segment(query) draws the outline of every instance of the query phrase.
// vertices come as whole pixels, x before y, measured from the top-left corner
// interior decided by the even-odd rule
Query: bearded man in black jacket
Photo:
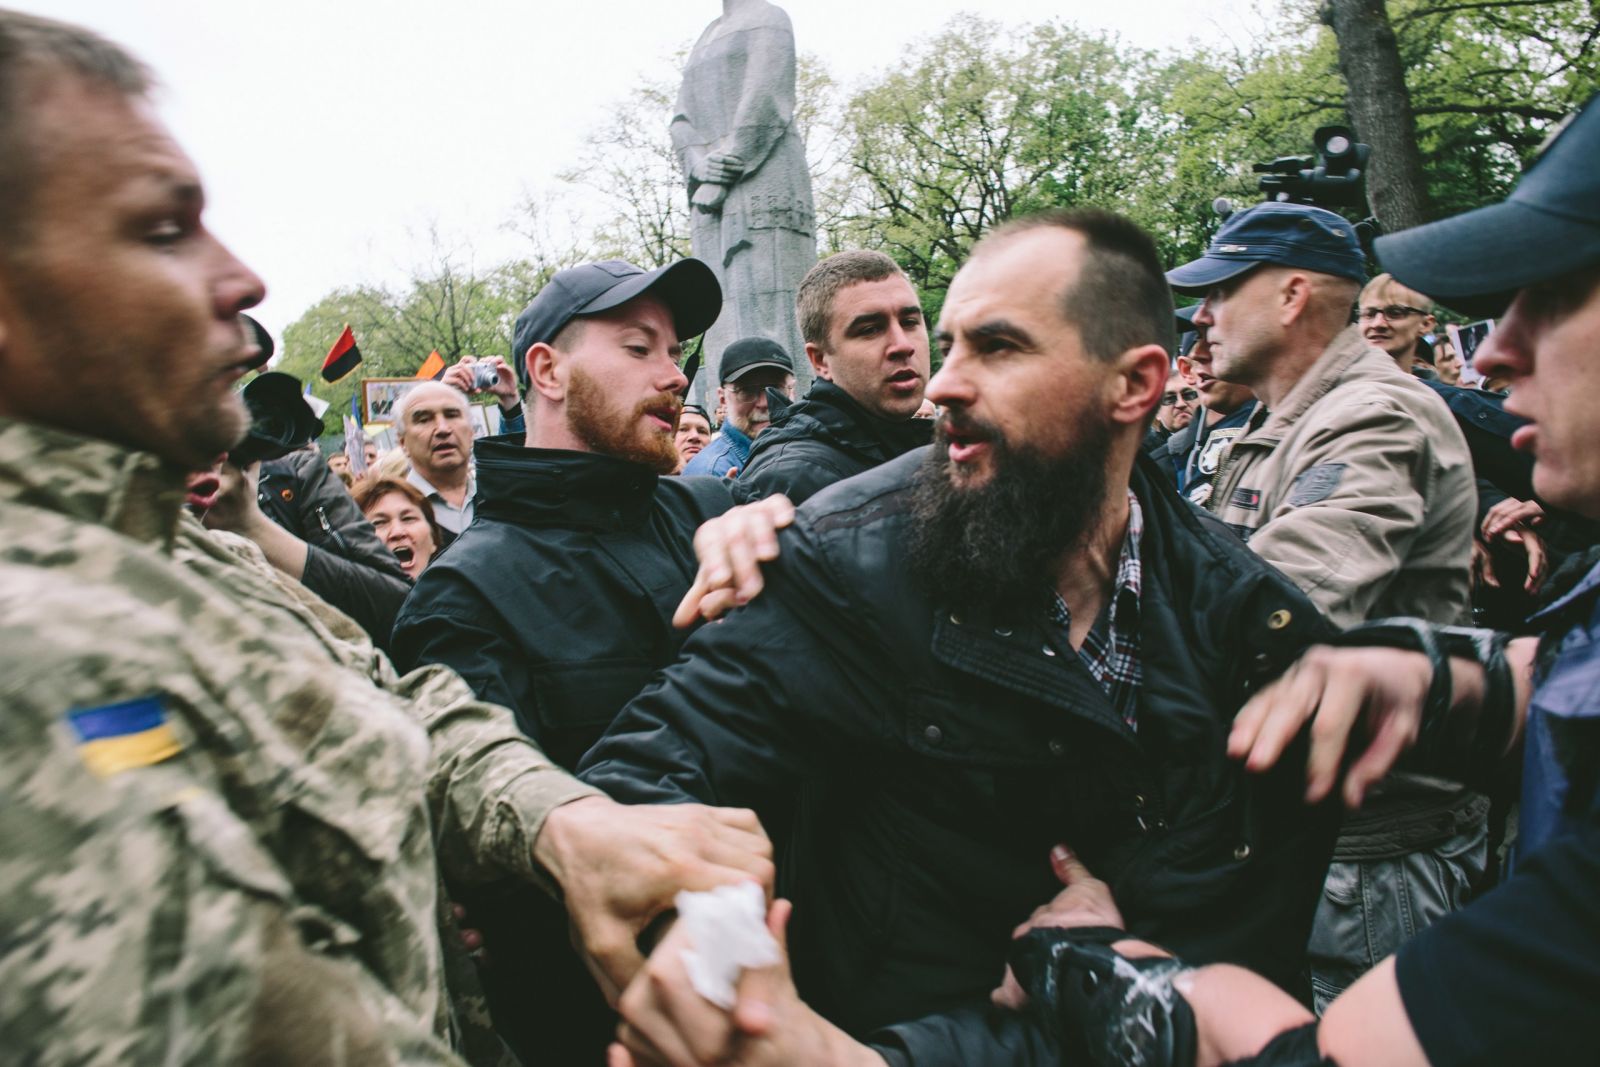
[[[801,282],[796,299],[797,319],[816,378],[804,400],[774,406],[772,422],[756,440],[733,491],[741,502],[783,493],[796,505],[830,484],[863,472],[930,441],[932,421],[913,418],[924,397],[930,366],[929,342],[922,309],[912,285],[894,261],[880,252],[861,250],[838,253],[815,264]]]
[[[406,669],[434,662],[454,668],[482,699],[511,708],[520,726],[557,764],[570,769],[654,672],[674,659],[685,635],[670,620],[695,575],[694,530],[733,504],[723,479],[669,477],[679,464],[674,439],[687,381],[681,370],[682,342],[704,332],[720,311],[721,293],[713,272],[699,260],[685,259],[649,273],[622,260],[585,264],[558,273],[519,316],[514,333],[515,362],[526,391],[527,435],[484,439],[475,448],[477,491],[475,520],[421,576],[395,624],[394,659]],[[483,930],[494,965],[484,974],[497,1029],[525,1062],[599,1063],[612,1023],[598,990],[569,948],[561,911],[518,886],[461,897],[474,926]]]
[[[1011,931],[1058,890],[1051,850],[1064,842],[1114,890],[1128,928],[1199,959],[1255,959],[1283,984],[1296,981],[1339,812],[1303,805],[1304,779],[1292,757],[1270,775],[1251,775],[1225,753],[1233,717],[1250,692],[1330,629],[1304,595],[1210,516],[1177,497],[1139,447],[1167,380],[1174,312],[1154,242],[1128,220],[1101,212],[1053,212],[1014,222],[983,239],[952,283],[937,332],[945,359],[927,394],[942,410],[936,444],[824,490],[799,509],[758,599],[691,637],[682,656],[629,705],[583,762],[581,776],[627,802],[733,802],[783,816],[798,805],[779,864],[780,890],[794,902],[793,965],[799,993],[808,1003],[775,1006],[765,1040],[773,1063],[1056,1064],[1060,1050],[1028,1017],[989,1004],[988,993],[1001,984]],[[624,1040],[645,1055],[666,1011],[653,1009],[684,980],[674,930],[624,996]]]

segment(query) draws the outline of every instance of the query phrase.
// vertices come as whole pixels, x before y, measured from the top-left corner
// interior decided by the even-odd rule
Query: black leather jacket
[[[825,379],[815,381],[804,400],[785,406],[755,440],[749,457],[734,486],[734,496],[742,503],[777,493],[786,494],[796,505],[833,483],[869,470],[931,440],[933,421],[925,419],[889,420],[871,414],[842,389]]]
[[[319,452],[299,451],[262,464],[257,497],[264,514],[309,545],[302,585],[355,620],[380,648],[387,650],[395,617],[411,586],[410,579],[355,503],[350,494]]]
[[[987,993],[999,983],[1012,928],[1060,890],[1047,861],[1051,846],[1065,841],[1112,887],[1130,930],[1197,962],[1236,960],[1291,985],[1298,975],[1340,812],[1303,806],[1303,758],[1290,753],[1269,776],[1251,777],[1224,756],[1230,721],[1252,689],[1330,628],[1294,584],[1249,552],[1225,526],[1174,495],[1148,460],[1140,459],[1132,483],[1143,508],[1141,634],[1144,677],[1135,734],[1078,658],[1039,618],[955,615],[910,575],[902,551],[918,451],[829,489],[801,508],[758,600],[693,635],[680,658],[623,712],[580,767],[581,777],[626,802],[698,801],[781,812],[800,797],[790,848],[780,860],[780,889],[796,903],[792,958],[803,997],[856,1035],[910,1019],[875,1039],[896,1064],[1051,1063],[1047,1039],[1021,1017],[986,1008]]]

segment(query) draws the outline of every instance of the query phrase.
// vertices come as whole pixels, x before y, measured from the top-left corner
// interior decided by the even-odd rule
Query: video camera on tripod
[[[1252,164],[1252,171],[1260,175],[1258,187],[1268,201],[1303,204],[1333,210],[1352,208],[1368,212],[1365,183],[1372,147],[1356,141],[1354,132],[1347,126],[1331,125],[1317,128],[1313,136],[1314,155],[1308,156],[1283,156],[1269,162]],[[1370,256],[1372,242],[1381,232],[1377,219],[1369,215],[1354,227],[1362,246]],[[1227,198],[1219,198],[1212,204],[1218,215],[1225,219],[1237,209]]]
[[[1268,200],[1329,208],[1344,207],[1365,209],[1366,205],[1365,186],[1366,171],[1371,152],[1370,146],[1356,142],[1354,132],[1345,126],[1324,126],[1316,130],[1313,139],[1315,154],[1307,157],[1289,156],[1251,165],[1253,172],[1263,175],[1257,184]]]

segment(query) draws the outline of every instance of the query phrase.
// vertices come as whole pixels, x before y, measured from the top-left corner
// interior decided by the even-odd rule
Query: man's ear
[[[826,353],[817,345],[807,341],[804,347],[808,359],[815,373],[815,377],[831,381],[831,371],[828,366]]]
[[[1280,302],[1281,324],[1286,327],[1304,318],[1312,303],[1315,292],[1315,287],[1311,278],[1297,271],[1285,273],[1280,280]]]
[[[1158,407],[1171,373],[1171,357],[1161,345],[1151,344],[1124,352],[1117,360],[1110,416],[1113,422],[1121,424],[1140,424]]]
[[[526,356],[530,392],[535,392],[553,403],[562,403],[565,398],[569,356],[548,343],[540,342],[530,346]]]

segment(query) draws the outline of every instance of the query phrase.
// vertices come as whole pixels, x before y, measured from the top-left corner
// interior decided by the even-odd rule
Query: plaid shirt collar
[[[1130,727],[1136,728],[1138,695],[1142,684],[1142,660],[1140,655],[1139,608],[1142,585],[1140,542],[1142,535],[1142,512],[1136,495],[1128,490],[1129,515],[1127,529],[1120,551],[1112,595],[1106,607],[1095,621],[1077,653],[1090,673],[1102,687],[1118,713]],[[1059,630],[1062,640],[1067,643],[1072,621],[1070,610],[1059,594],[1053,592],[1047,622]]]

